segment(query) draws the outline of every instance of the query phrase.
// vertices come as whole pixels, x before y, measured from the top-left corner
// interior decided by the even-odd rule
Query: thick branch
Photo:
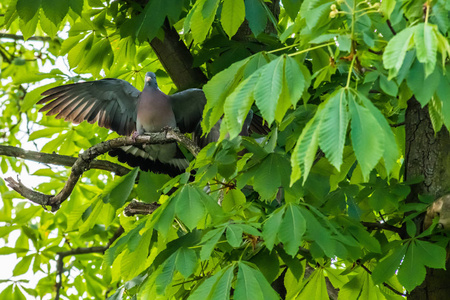
[[[90,166],[91,162],[97,157],[115,148],[129,145],[152,144],[162,144],[176,141],[184,146],[195,156],[199,153],[199,148],[189,139],[182,134],[169,128],[167,131],[159,133],[153,133],[139,136],[134,139],[130,137],[123,137],[103,142],[92,147],[81,153],[76,161],[73,165],[71,173],[62,190],[56,195],[47,195],[30,189],[23,185],[20,181],[16,181],[10,177],[5,179],[10,187],[26,198],[33,202],[44,206],[46,205],[51,206],[51,210],[55,211],[59,209],[61,203],[65,201],[70,195],[74,187],[81,176]]]
[[[150,43],[150,44],[161,63],[177,87],[181,90],[194,87],[200,87],[208,80],[199,67],[193,67],[193,58],[189,50],[181,39],[177,31],[168,24],[166,21],[163,28],[164,30],[164,40],[162,41],[155,37]]]
[[[10,146],[4,146],[0,145],[0,155],[15,157],[47,164],[57,165],[71,167],[72,167],[78,158],[69,156],[56,154],[51,154],[34,151],[25,150],[21,148]],[[89,166],[90,169],[99,169],[107,171],[112,172],[120,176],[127,174],[131,170],[115,163],[103,160],[93,160]]]
[[[133,200],[129,204],[124,210],[125,215],[127,216],[131,216],[139,214],[146,215],[151,214],[161,205],[157,203],[146,203]]]

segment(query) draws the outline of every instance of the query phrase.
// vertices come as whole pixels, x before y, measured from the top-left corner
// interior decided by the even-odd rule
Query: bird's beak
[[[145,79],[146,82],[150,82],[152,78],[150,76],[146,76]]]

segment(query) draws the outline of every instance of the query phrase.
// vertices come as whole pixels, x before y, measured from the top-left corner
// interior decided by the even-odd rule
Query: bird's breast
[[[140,99],[137,108],[137,128],[140,133],[145,132],[154,132],[162,130],[165,127],[169,127],[176,128],[176,122],[174,114],[168,98],[167,96],[163,95],[154,95],[154,97],[150,99]]]

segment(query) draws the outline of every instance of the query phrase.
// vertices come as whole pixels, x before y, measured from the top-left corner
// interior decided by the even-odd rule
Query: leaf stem
[[[351,76],[353,70],[353,66],[356,59],[356,55],[354,55],[352,60],[351,63],[349,70],[347,81],[346,87],[345,87],[346,89],[349,88]]]
[[[290,56],[292,56],[290,57],[297,55],[313,50],[332,45],[336,44],[334,42],[330,42],[330,43],[320,45],[306,49],[290,54],[287,55]]]

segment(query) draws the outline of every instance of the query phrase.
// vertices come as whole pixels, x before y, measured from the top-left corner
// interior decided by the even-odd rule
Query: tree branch
[[[57,165],[71,167],[72,167],[78,158],[69,156],[56,154],[51,154],[34,151],[25,150],[21,148],[10,146],[4,146],[0,145],[0,155],[15,157],[47,164]],[[98,169],[107,171],[112,172],[120,176],[125,175],[131,170],[125,167],[105,160],[93,160],[89,166],[90,169]]]
[[[16,40],[21,40],[25,41],[25,39],[23,35],[10,34],[6,33],[0,33],[0,39],[2,38],[6,38]],[[50,41],[54,40],[53,38],[45,36],[32,36],[27,39],[27,41]]]
[[[59,209],[61,203],[65,201],[70,195],[77,182],[83,173],[90,168],[91,162],[97,157],[115,148],[130,145],[153,144],[162,144],[174,142],[178,142],[184,146],[195,156],[199,153],[199,149],[194,142],[179,132],[168,128],[165,132],[153,133],[138,136],[134,139],[131,137],[122,137],[106,141],[96,145],[79,154],[79,155],[72,167],[72,171],[63,188],[57,195],[47,195],[28,188],[19,181],[21,180],[16,181],[10,177],[6,178],[5,180],[11,188],[24,197],[35,203],[45,206],[50,206],[53,212]]]
[[[139,214],[146,215],[151,214],[161,205],[157,203],[146,203],[134,200],[129,203],[127,207],[125,207],[124,212],[126,216],[133,216]]]
[[[402,228],[391,225],[386,223],[370,222],[361,222],[362,225],[369,229],[378,229],[391,231],[396,233],[402,236],[403,233],[404,235],[404,232]]]
[[[405,297],[409,296],[408,295],[408,293],[404,294],[401,292],[397,290],[387,283],[385,282],[381,283],[387,288],[397,295]],[[372,273],[364,264],[360,263],[358,264],[367,272],[371,275],[372,275]]]
[[[64,263],[63,261],[64,257],[69,256],[82,254],[99,253],[103,253],[110,247],[112,243],[120,237],[124,231],[123,227],[119,227],[113,236],[108,242],[106,246],[86,247],[87,248],[82,247],[73,249],[67,251],[59,252],[57,253],[58,257],[57,262],[57,277],[60,279],[56,283],[56,293],[55,300],[59,300],[60,296],[60,291],[62,284],[62,275],[64,271]]]

